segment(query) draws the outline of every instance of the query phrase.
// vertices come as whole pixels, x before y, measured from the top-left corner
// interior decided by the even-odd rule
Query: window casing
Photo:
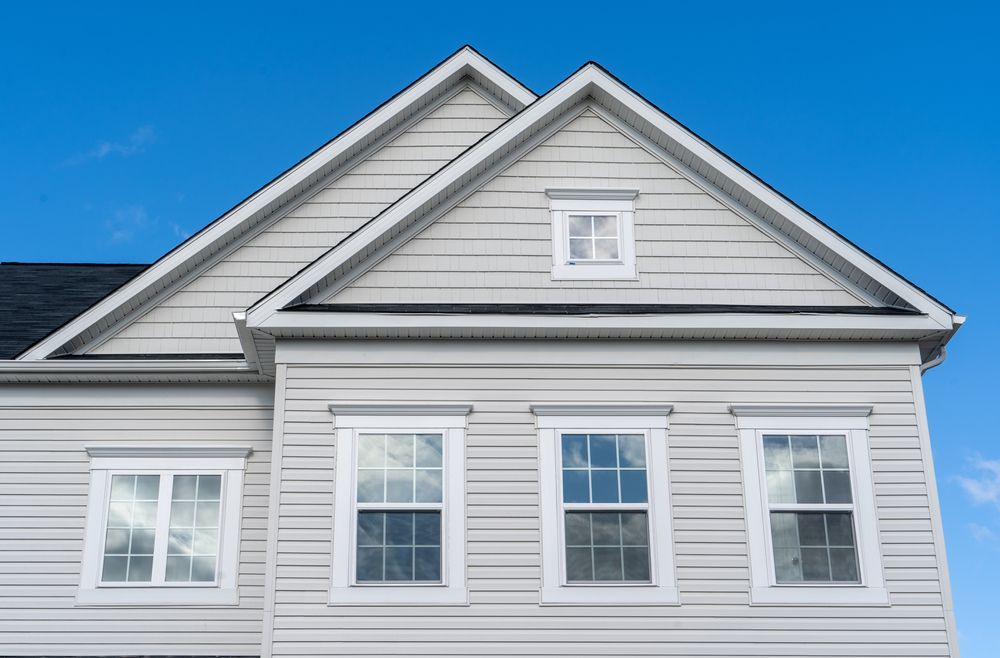
[[[734,405],[741,446],[751,569],[751,599],[753,603],[811,605],[862,604],[888,604],[882,568],[868,442],[867,416],[871,407],[857,406]]]
[[[468,603],[465,570],[465,482],[464,437],[468,405],[401,404],[391,405],[345,403],[329,405],[335,417],[336,439],[336,485],[334,520],[333,564],[330,605],[381,605],[402,604],[460,605]]]
[[[600,189],[548,189],[552,227],[553,280],[633,280],[637,278],[634,227],[634,200],[638,193],[634,190]]]
[[[542,604],[676,604],[677,598],[672,551],[666,434],[666,422],[670,407],[663,405],[534,405],[539,437],[539,468],[542,522]]]
[[[245,465],[249,447],[147,447],[109,446],[87,448],[91,458],[91,480],[83,561],[77,601],[79,605],[235,605],[238,601],[237,581],[240,522]]]

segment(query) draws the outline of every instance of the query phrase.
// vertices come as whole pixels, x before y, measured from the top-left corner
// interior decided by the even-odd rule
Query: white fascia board
[[[351,329],[398,328],[417,329],[423,328],[446,329],[661,329],[712,330],[727,329],[786,330],[790,329],[896,331],[936,332],[942,330],[936,321],[925,316],[822,314],[716,313],[559,316],[555,315],[475,314],[404,314],[280,311],[266,318],[258,328],[264,331],[307,329]]]
[[[753,176],[681,125],[624,86],[620,82],[599,69],[593,67],[591,74],[598,77],[594,82],[647,122],[662,132],[727,178],[773,209],[805,233],[811,236],[883,286],[939,322],[944,328],[951,330],[953,326],[953,314],[922,291],[866,254]]]
[[[97,374],[106,373],[239,373],[257,374],[257,369],[241,359],[189,359],[167,359],[163,360],[143,359],[130,360],[122,359],[83,360],[0,361],[0,374],[13,373],[61,373],[76,374],[93,373]]]
[[[459,79],[464,75],[474,73],[488,80],[526,106],[537,97],[471,48],[465,47],[358,123],[257,192],[125,285],[40,342],[17,359],[27,361],[44,359],[156,283],[169,273],[206,250],[224,243],[228,234],[297,186],[305,182],[327,163],[348,151],[370,134],[450,78]]]
[[[316,260],[296,276],[263,298],[248,310],[247,323],[250,327],[263,328],[267,318],[306,293],[329,273],[345,263],[440,192],[457,183],[464,175],[561,104],[584,92],[589,84],[585,74],[590,67],[585,67],[452,161],[429,179],[403,197],[376,219],[350,236],[342,243]]]
[[[248,326],[264,328],[266,318],[286,306],[298,301],[330,273],[347,262],[442,191],[459,182],[463,176],[561,105],[576,96],[579,100],[596,88],[612,96],[642,119],[671,138],[781,214],[803,231],[931,318],[937,330],[953,331],[954,325],[952,313],[908,282],[889,270],[772,190],[595,65],[588,64],[405,196],[374,221],[357,232],[336,248],[320,257],[298,275],[263,298],[248,311]]]

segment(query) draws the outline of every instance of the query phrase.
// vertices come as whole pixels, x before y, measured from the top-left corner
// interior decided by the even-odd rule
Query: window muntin
[[[568,213],[567,218],[568,262],[621,262],[620,235],[621,218],[620,214],[582,214]]]
[[[843,434],[765,434],[761,436],[775,578],[777,583],[859,583],[860,579],[854,524],[854,516],[847,437]]]
[[[219,473],[182,473],[162,471],[158,473],[111,473],[99,583],[106,586],[140,584],[156,586],[170,584],[211,585],[216,583],[219,545],[221,493],[223,475]]]
[[[567,584],[594,582],[649,583],[651,576],[648,510],[649,496],[646,469],[646,435],[637,433],[600,433],[588,434],[563,432],[560,437],[560,456],[562,479],[563,537],[565,549],[565,580]]]
[[[440,583],[442,570],[443,452],[443,433],[359,433],[357,452],[355,579],[356,584],[398,583]]]

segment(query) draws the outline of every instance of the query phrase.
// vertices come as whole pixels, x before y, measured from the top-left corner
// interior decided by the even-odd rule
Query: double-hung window
[[[330,604],[463,604],[468,601],[465,582],[464,433],[468,405],[418,404],[388,405],[347,403],[330,405],[337,431],[336,492],[334,519],[333,575]]]
[[[887,599],[883,581],[867,435],[868,406],[801,406],[733,405],[740,433],[747,501],[747,515],[751,562],[752,600],[756,603],[834,604],[839,603],[885,603]]]
[[[230,605],[238,602],[236,579],[243,474],[249,447],[159,447],[97,446],[87,448],[91,458],[91,483],[81,584],[77,599],[79,604],[196,605]]]
[[[540,480],[542,516],[543,568],[542,603],[549,604],[646,604],[676,603],[670,524],[666,430],[668,406],[631,405],[623,406],[537,405],[533,407],[539,432]]]
[[[553,279],[610,280],[633,279],[637,277],[634,224],[636,190],[606,189],[550,189],[545,190],[549,198],[552,228]]]

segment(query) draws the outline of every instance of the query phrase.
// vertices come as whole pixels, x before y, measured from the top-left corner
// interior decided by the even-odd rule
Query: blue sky
[[[156,258],[420,75],[463,43],[470,42],[537,92],[546,91],[588,59],[595,60],[806,208],[971,319],[953,343],[948,362],[925,377],[963,656],[971,658],[994,656],[1000,637],[996,593],[1000,586],[1000,448],[993,419],[998,308],[995,245],[1000,235],[1000,41],[994,32],[1000,14],[986,3],[945,11],[943,3],[670,3],[610,5],[606,3],[410,3],[398,9],[365,2],[345,10],[330,3],[212,4],[174,2],[162,5],[17,3],[6,7],[0,31],[0,260],[147,262]]]

